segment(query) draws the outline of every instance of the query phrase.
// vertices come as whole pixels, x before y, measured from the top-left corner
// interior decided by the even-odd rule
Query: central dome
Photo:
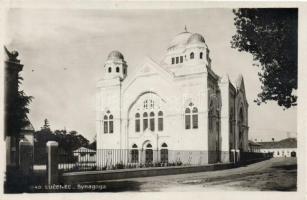
[[[172,48],[176,47],[185,46],[187,41],[192,34],[193,33],[187,32],[183,32],[181,33],[180,33],[173,38],[173,39],[170,43],[168,48]]]
[[[205,43],[205,39],[204,38],[201,34],[195,33],[193,34],[189,37],[189,38],[187,42],[188,44],[197,43]]]
[[[117,61],[117,59],[124,60],[124,57],[122,53],[116,50],[115,50],[111,52],[110,52],[107,59],[110,60],[116,59]]]
[[[170,43],[168,47],[168,50],[171,50],[183,47],[183,48],[191,44],[197,44],[201,45],[205,44],[205,40],[203,36],[201,34],[197,33],[192,33],[185,31],[176,35]]]

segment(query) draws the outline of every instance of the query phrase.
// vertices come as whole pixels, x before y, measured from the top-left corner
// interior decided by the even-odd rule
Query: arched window
[[[110,115],[109,118],[109,133],[113,133],[113,115]]]
[[[158,113],[158,131],[163,131],[163,113],[164,112],[160,111]]]
[[[104,116],[103,122],[104,126],[104,131],[105,135],[107,133],[113,133],[114,129],[113,131],[113,115],[109,113],[111,112],[108,110]]]
[[[155,115],[154,112],[151,112],[150,115],[150,130],[153,131],[155,130],[155,117],[154,119]]]
[[[192,129],[190,128],[197,129],[198,127],[198,111],[197,107],[195,107],[193,103],[190,103],[188,107],[185,110],[185,129]]]
[[[190,108],[186,108],[185,111],[185,129],[190,129],[191,127],[190,120],[191,122],[191,112]]]
[[[195,106],[192,111],[193,112],[192,115],[192,119],[193,129],[197,129],[198,127],[198,110]]]
[[[108,133],[108,116],[106,115],[104,115],[104,124],[103,122],[104,126],[104,132],[105,134]]]
[[[166,143],[163,143],[161,146],[161,151],[160,152],[161,156],[160,154],[161,158],[161,162],[164,163],[168,163],[168,151],[167,147],[168,147]]]
[[[203,52],[200,52],[200,59],[203,59]]]
[[[135,115],[135,132],[140,132],[140,115],[141,114],[137,113]]]
[[[192,51],[190,54],[190,59],[194,59],[194,53]]]
[[[112,72],[112,68],[110,66],[108,69],[109,74],[110,73]]]
[[[121,70],[120,69],[119,67],[116,67],[116,71],[117,73]]]
[[[148,100],[145,100],[144,103],[144,109],[148,109]]]
[[[154,101],[152,100],[148,101],[150,102],[150,109],[154,109]]]
[[[131,162],[133,163],[137,163],[139,159],[138,158],[139,151],[138,153],[137,145],[135,143],[132,147],[131,154]]]
[[[148,116],[147,112],[144,112],[143,115],[143,131],[147,129],[148,127]]]

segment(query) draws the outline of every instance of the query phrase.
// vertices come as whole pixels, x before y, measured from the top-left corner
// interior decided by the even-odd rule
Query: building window
[[[148,116],[147,112],[144,112],[143,115],[143,131],[147,129],[148,127]]]
[[[139,158],[138,157],[139,153],[137,147],[137,146],[135,143],[132,147],[131,154],[131,162],[134,163],[138,163]]]
[[[179,57],[176,57],[176,64],[179,63]]]
[[[105,134],[108,133],[108,116],[106,115],[104,115],[104,124],[103,122],[104,126],[104,132]]]
[[[185,109],[185,129],[192,129],[190,128],[197,129],[198,127],[198,111],[197,107],[195,107],[193,103],[190,103],[188,108]]]
[[[203,52],[200,52],[200,59],[203,59]]]
[[[175,64],[175,58],[173,56],[172,58],[171,61],[172,59],[172,64]]]
[[[113,133],[113,115],[110,115],[109,118],[109,133]]]
[[[110,66],[108,69],[109,74],[110,73],[112,72],[112,68]]]
[[[158,113],[158,131],[163,131],[163,113],[164,112],[160,111]]]
[[[123,74],[126,74],[126,68],[123,69]]]
[[[194,59],[194,53],[192,51],[190,54],[190,59]]]
[[[144,109],[148,109],[148,100],[145,100],[144,103]]]
[[[194,106],[192,113],[193,111],[192,118],[193,129],[197,129],[198,127],[198,109],[195,107]]]
[[[119,67],[116,67],[116,71],[117,73],[121,70],[120,69]]]
[[[161,162],[164,163],[168,163],[168,151],[167,147],[168,147],[166,143],[163,143],[161,147],[162,147],[160,153],[161,151],[160,155],[161,153],[160,157],[161,155]]]
[[[155,116],[154,112],[151,112],[150,115],[150,130],[153,131],[155,130],[155,120],[154,116]]]
[[[190,120],[191,122],[191,112],[190,108],[186,108],[185,113],[185,129],[190,129],[191,127]]]
[[[180,56],[180,63],[183,63],[183,56]]]
[[[108,110],[104,116],[103,125],[104,123],[104,131],[105,135],[107,133],[113,133],[114,129],[113,131],[113,115],[109,113],[111,112]]]
[[[140,114],[138,113],[136,113],[135,118],[135,130],[136,132],[140,132]]]
[[[150,109],[154,109],[154,101],[152,100],[150,100]]]

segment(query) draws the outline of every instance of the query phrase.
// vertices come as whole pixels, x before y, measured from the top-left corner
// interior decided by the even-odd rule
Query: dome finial
[[[188,33],[187,29],[186,24],[184,29],[186,33],[187,31]]]

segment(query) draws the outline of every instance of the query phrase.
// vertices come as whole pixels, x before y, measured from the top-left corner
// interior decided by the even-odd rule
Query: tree
[[[22,129],[29,125],[30,121],[28,119],[27,114],[28,114],[30,110],[28,107],[33,98],[32,96],[28,96],[23,92],[25,91],[18,91],[17,99],[15,103],[16,103],[16,106],[14,112],[16,124],[16,133],[18,133],[18,137],[19,139],[19,135]],[[21,79],[21,77],[18,78]]]
[[[48,119],[45,119],[44,122],[43,128],[42,126],[41,129],[47,129],[45,130],[49,129],[50,131],[50,125]]]
[[[89,148],[95,150],[97,149],[97,140],[96,135],[93,142],[89,144]]]
[[[252,54],[254,60],[259,62],[261,67],[261,72],[258,73],[262,91],[259,93],[255,102],[259,105],[268,101],[277,101],[278,105],[287,108],[297,105],[297,97],[295,93],[297,86],[297,51],[298,34],[297,30],[298,24],[298,14],[297,9],[288,8],[276,9],[247,9],[238,9],[233,11],[235,15],[234,22],[236,29],[236,33],[232,38],[231,44],[232,48],[236,48],[240,51],[245,51]],[[258,63],[253,65],[255,65],[259,67]]]

